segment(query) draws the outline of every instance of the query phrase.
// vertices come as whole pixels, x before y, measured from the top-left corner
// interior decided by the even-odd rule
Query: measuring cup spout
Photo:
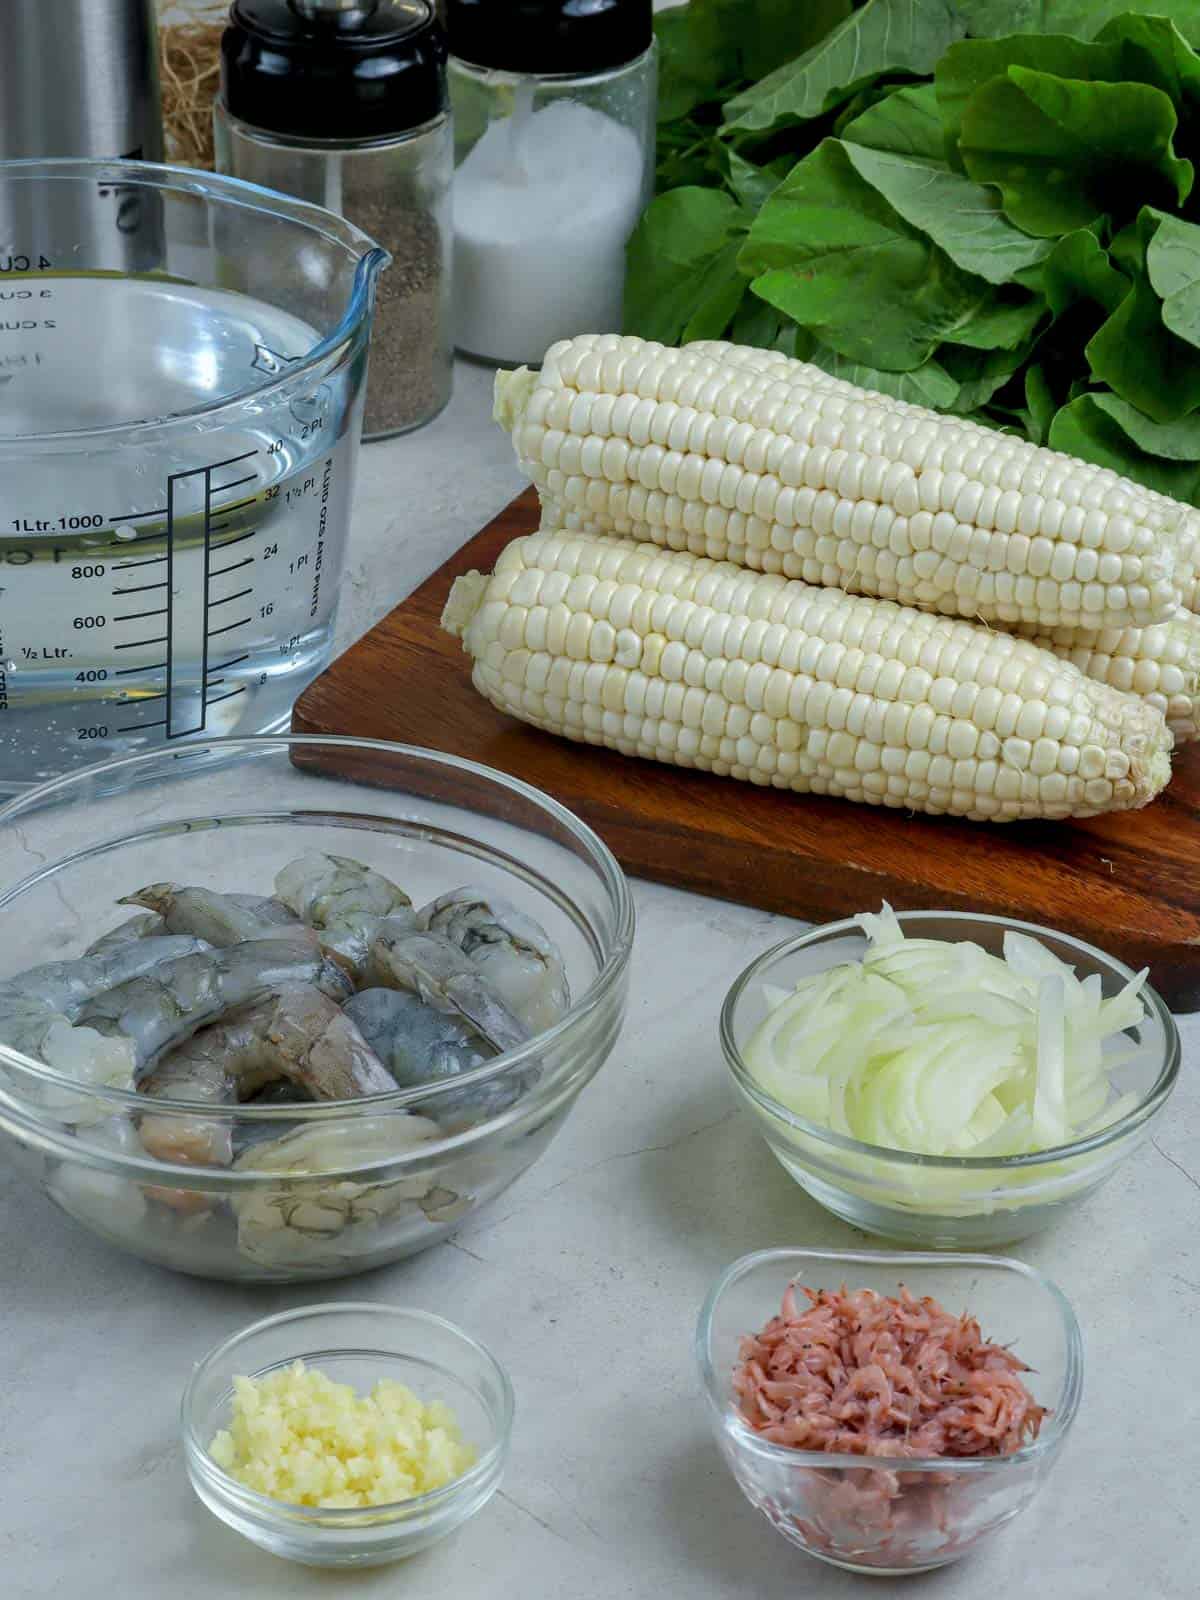
[[[0,280],[12,305],[0,365],[0,794],[133,749],[287,727],[294,698],[330,658],[347,541],[376,283],[392,257],[372,238],[332,212],[236,179],[161,165],[119,161],[33,160],[0,164]]]

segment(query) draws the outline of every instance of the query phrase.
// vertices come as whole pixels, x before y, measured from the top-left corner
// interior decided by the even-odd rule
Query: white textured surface
[[[783,919],[642,884],[629,1023],[616,1052],[542,1162],[449,1245],[362,1280],[298,1289],[231,1288],[172,1276],[111,1252],[0,1170],[0,1598],[120,1595],[123,1600],[294,1600],[411,1595],[469,1600],[771,1600],[807,1596],[833,1600],[891,1592],[887,1582],[838,1574],[796,1553],[745,1505],[709,1439],[689,1350],[696,1311],[714,1275],[736,1255],[771,1244],[862,1243],[795,1188],[730,1101],[714,1029],[723,992],[744,961],[789,929]],[[297,1569],[261,1553],[218,1524],[191,1495],[177,1443],[177,1404],[192,1361],[240,1325],[270,1311],[325,1298],[388,1299],[440,1311],[480,1334],[512,1371],[518,1396],[513,1458],[500,1496],[456,1538],[403,1566],[350,1576]],[[945,1600],[1007,1600],[1023,1590],[1074,1600],[1133,1594],[1148,1600],[1189,1600],[1197,1594],[1200,1407],[1195,1381],[1200,1321],[1200,1097],[1189,1061],[1157,1136],[1090,1205],[1016,1253],[1054,1275],[1074,1302],[1088,1343],[1085,1403],[1059,1467],[1034,1507],[972,1559],[904,1590]],[[490,423],[490,373],[463,366],[450,410],[423,433],[365,448],[339,634],[343,646],[372,624],[502,505],[519,484],[505,438]],[[1184,1021],[1185,1057],[1200,1044],[1200,1022]]]

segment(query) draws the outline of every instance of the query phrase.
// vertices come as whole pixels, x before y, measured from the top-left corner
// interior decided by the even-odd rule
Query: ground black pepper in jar
[[[452,377],[449,189],[454,161],[445,82],[445,42],[428,0],[235,0],[222,44],[222,89],[214,112],[217,169],[323,206],[345,217],[391,253],[394,264],[380,277],[370,357],[363,435],[368,441],[418,427],[436,415],[449,400]]]

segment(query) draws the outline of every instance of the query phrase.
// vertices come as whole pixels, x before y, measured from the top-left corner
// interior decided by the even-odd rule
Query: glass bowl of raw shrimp
[[[1080,1403],[1083,1377],[1083,1340],[1072,1308],[1058,1286],[1035,1269],[1017,1260],[985,1255],[791,1249],[758,1251],[735,1262],[717,1279],[698,1320],[695,1350],[711,1425],[723,1457],[747,1500],[793,1545],[827,1563],[870,1576],[895,1576],[932,1570],[961,1558],[1030,1505],[1057,1460]],[[843,1290],[936,1300],[935,1312],[975,1319],[982,1340],[1004,1345],[1035,1405],[1045,1409],[1036,1430],[1025,1431],[1018,1447],[1005,1454],[876,1455],[801,1448],[771,1440],[748,1422],[734,1381],[751,1339],[779,1315],[791,1289],[795,1307],[806,1308],[805,1290]],[[851,1415],[844,1370],[831,1367],[829,1393],[837,1410],[825,1410],[819,1361],[804,1357],[816,1380],[799,1409],[803,1417]],[[772,1404],[785,1405],[788,1381],[781,1372],[762,1376]],[[904,1375],[891,1371],[902,1400]],[[881,1379],[880,1366],[856,1369]],[[762,1363],[757,1339],[751,1358]],[[926,1308],[913,1305],[914,1323]]]
[[[623,1020],[635,916],[625,876],[598,836],[547,795],[491,769],[432,751],[352,738],[284,736],[212,742],[110,762],[26,792],[0,814],[0,1144],[57,1207],[102,1239],[163,1266],[211,1278],[286,1282],[343,1276],[396,1261],[438,1242],[499,1195],[540,1156],[611,1051]]]

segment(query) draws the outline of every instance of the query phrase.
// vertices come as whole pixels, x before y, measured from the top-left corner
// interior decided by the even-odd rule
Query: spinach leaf
[[[1005,77],[1012,66],[1023,66],[1071,79],[1113,81],[1120,73],[1120,50],[1114,45],[1089,44],[1069,37],[1013,35],[995,39],[968,39],[952,44],[939,61],[933,76],[946,139],[953,148],[960,140],[964,110],[973,95],[992,80]]]
[[[1112,469],[1173,498],[1195,503],[1200,483],[1200,462],[1172,461],[1157,457],[1140,448],[1099,402],[1102,397],[1091,393],[1079,396],[1057,412],[1049,428],[1048,443],[1053,448]]]
[[[984,351],[1010,351],[1029,342],[1047,312],[1046,302],[1040,296],[1007,296],[1001,295],[986,303],[963,325],[947,335],[948,342]]]
[[[1144,203],[1181,203],[1190,192],[1194,175],[1191,163],[1175,157],[1171,144],[1177,121],[1172,103],[1162,91],[1144,84],[1091,82],[1063,78],[1015,65],[977,90],[964,108],[959,148],[968,174],[979,182],[998,185],[1006,215],[1020,228],[1038,236],[1056,236],[1091,223],[1105,214],[1131,215]]]
[[[1175,421],[1200,405],[1200,365],[1194,347],[1168,329],[1163,320],[1163,303],[1149,278],[1148,263],[1164,218],[1147,207],[1124,236],[1122,257],[1132,275],[1132,282],[1121,302],[1088,343],[1085,352],[1093,377],[1158,423]]]
[[[1106,413],[1139,448],[1159,458],[1196,464],[1200,472],[1200,416],[1194,414],[1171,423],[1156,423],[1127,402],[1112,394],[1100,392],[1093,395],[1096,405]]]
[[[1028,432],[1033,442],[1040,445],[1046,443],[1050,425],[1057,408],[1049,382],[1042,367],[1035,363],[1025,369],[1024,388]]]
[[[1191,42],[1200,44],[1200,13],[1194,0],[958,0],[958,7],[972,35],[982,37],[1015,33],[1067,34],[1086,39],[1093,38],[1112,18],[1125,14],[1148,14],[1169,16]]]
[[[798,58],[782,66],[727,102],[724,112],[726,129],[764,134],[786,124],[806,121],[834,108],[870,80],[884,73],[896,71],[928,76],[944,48],[964,33],[964,26],[951,0],[869,0],[861,9],[853,12]]]
[[[1052,312],[1057,318],[1079,303],[1099,305],[1107,314],[1115,311],[1128,292],[1129,280],[1113,266],[1095,231],[1085,228],[1066,234],[1056,243],[1036,274],[1020,279],[1031,287],[1038,282]]]
[[[944,159],[944,147],[936,94],[932,86],[899,90],[844,129],[845,150],[855,170],[875,188],[906,221],[932,239],[958,266],[995,284],[1008,283],[1016,272],[1035,264],[1049,253],[1052,245],[1020,231],[1005,218],[994,191],[951,169]]]
[[[682,188],[663,195],[649,205],[626,248],[625,322],[627,330],[667,344],[677,343],[689,328],[704,327],[705,334],[691,333],[691,337],[716,336],[734,315],[746,284],[737,269],[737,258],[746,229],[747,215],[729,195],[714,189]]]
[[[930,360],[914,370],[901,373],[887,371],[849,360],[818,341],[813,341],[811,349],[803,357],[835,377],[869,390],[873,390],[907,402],[945,411],[953,407],[958,397],[959,385],[937,361]]]
[[[941,341],[968,323],[995,294],[982,279],[964,272],[905,220],[854,170],[845,145],[829,138],[784,179],[754,220],[739,259],[740,270],[753,277],[753,290],[849,359],[893,371],[911,371],[925,364]]]
[[[720,100],[748,80],[756,80],[815,44],[833,27],[851,14],[853,0],[808,0],[800,6],[789,0],[692,0],[687,6],[674,6],[657,13],[653,22],[659,46],[658,118],[661,124],[684,117],[701,105]]]
[[[796,326],[775,308],[760,300],[751,293],[746,295],[730,325],[727,336],[733,342],[765,349],[779,349],[789,355],[795,354]]]
[[[727,184],[739,202],[749,210],[757,211],[791,169],[793,161],[785,156],[760,167],[743,157],[734,147],[722,144],[720,148],[720,162],[725,173]]]
[[[940,168],[945,166],[945,142],[936,92],[931,85],[894,88],[887,96],[864,108],[857,117],[843,124],[839,137],[875,150],[905,157],[921,164]]]
[[[959,387],[959,394],[953,409],[960,414],[969,414],[987,403],[1002,390],[1028,357],[1030,346],[1028,341],[1016,350],[979,351],[947,345],[939,352],[939,358]]]
[[[1146,249],[1146,268],[1151,286],[1162,301],[1162,322],[1169,331],[1192,346],[1200,347],[1200,226],[1164,215]]]
[[[1200,111],[1200,57],[1190,46],[1173,22],[1163,16],[1145,17],[1123,15],[1107,25],[1099,36],[1102,43],[1112,42],[1118,46],[1120,61],[1118,76],[1154,85],[1168,95],[1176,109],[1185,141],[1195,139]]]

